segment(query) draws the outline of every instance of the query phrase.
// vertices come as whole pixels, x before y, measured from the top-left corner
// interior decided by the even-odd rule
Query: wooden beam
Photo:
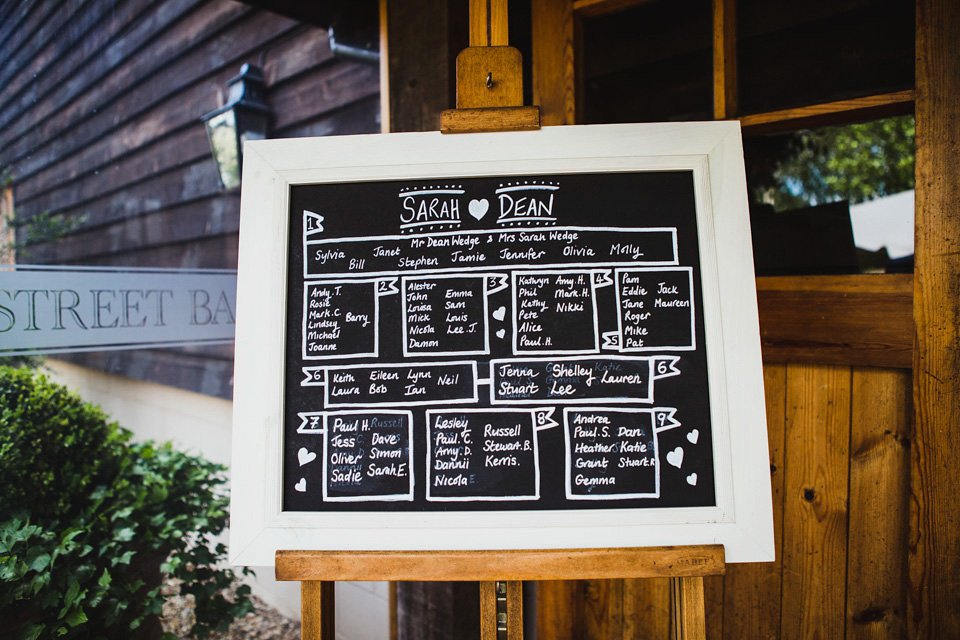
[[[738,84],[737,69],[736,0],[713,0],[713,79],[714,119],[720,120],[734,117],[737,111]]]
[[[913,348],[913,278],[910,274],[878,275],[767,277],[756,278],[763,362],[802,362],[814,364],[840,364],[900,368],[911,368]]]
[[[380,54],[379,61],[379,77],[381,128],[382,134],[391,132],[390,115],[390,98],[389,33],[388,23],[389,19],[388,0],[379,0],[379,50]]]
[[[605,15],[630,8],[636,6],[649,3],[655,0],[574,0],[573,5],[573,9],[578,15],[591,18]]]
[[[454,6],[444,0],[421,0],[414,2],[388,0],[386,10],[388,72],[387,95],[389,102],[390,130],[394,132],[417,131],[435,131],[440,129],[441,112],[454,104],[454,74],[453,61],[457,52],[450,31],[450,19]]]
[[[463,133],[501,131],[520,131],[535,130],[540,128],[540,110],[535,106],[521,106],[517,107],[481,108],[446,110],[442,112],[441,133]]]
[[[573,125],[576,121],[575,101],[576,89],[575,22],[573,7],[569,0],[531,0],[532,42],[532,81],[533,103],[541,107],[541,125]]]
[[[894,92],[795,108],[748,115],[739,117],[745,135],[771,133],[801,128],[854,122],[909,113],[914,109],[914,90],[908,90]]]
[[[460,581],[581,579],[586,578],[607,579],[647,577],[676,577],[720,575],[724,572],[724,551],[721,545],[693,545],[669,547],[549,550],[451,551],[277,551],[275,569],[277,580],[339,580],[354,581],[377,580]]]
[[[960,38],[960,4],[955,0],[918,0],[916,28],[916,258],[914,304],[916,339],[913,372],[914,398],[914,436],[911,448],[911,499],[909,627],[910,638],[960,638],[960,513],[955,504],[960,491],[960,351],[957,340],[960,323],[960,180]]]

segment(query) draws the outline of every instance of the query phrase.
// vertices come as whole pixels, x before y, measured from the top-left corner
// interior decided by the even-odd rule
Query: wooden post
[[[469,7],[469,47],[498,46],[508,46],[508,5],[507,0],[470,0]]]
[[[914,288],[914,313],[916,336],[913,369],[915,424],[911,449],[912,467],[911,476],[909,633],[912,638],[960,638],[960,513],[956,508],[956,497],[960,492],[960,474],[957,469],[960,458],[960,353],[957,328],[960,324],[960,182],[956,179],[960,166],[960,35],[960,4],[955,0],[917,0],[916,31],[916,234]]]
[[[455,3],[449,3],[445,0],[419,0],[413,2],[398,0],[384,0],[381,10],[381,40],[386,39],[386,47],[381,53],[382,72],[388,77],[381,85],[382,117],[390,132],[435,131],[440,127],[440,112],[451,105],[452,70],[449,63],[459,47],[452,40],[449,26]]]
[[[720,120],[736,116],[737,106],[736,23],[736,0],[713,0],[713,58],[714,118]]]
[[[678,640],[705,640],[706,633],[703,577],[680,577],[671,579],[674,606],[673,611],[674,637]]]
[[[577,54],[575,44],[577,28],[573,5],[569,0],[532,0],[531,11],[533,59],[532,64],[533,101],[542,109],[542,125],[575,125],[578,110],[576,80]]]
[[[301,639],[306,640],[320,640],[324,638],[331,639],[335,638],[335,582],[331,581],[303,580],[301,584]]]

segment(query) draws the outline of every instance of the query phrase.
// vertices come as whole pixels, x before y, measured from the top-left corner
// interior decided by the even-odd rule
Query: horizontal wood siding
[[[333,57],[325,30],[231,0],[75,0],[60,2],[6,2],[0,29],[0,167],[12,170],[17,217],[26,220],[44,211],[70,219],[71,233],[59,242],[30,247],[19,252],[18,261],[48,264],[236,268],[240,195],[221,191],[200,116],[224,103],[226,83],[246,61],[262,67],[268,86],[266,98],[273,111],[272,137],[379,132],[378,68]],[[224,397],[231,397],[232,350],[223,347],[86,354],[63,357],[79,364]]]
[[[912,383],[909,370],[789,363],[765,364],[764,375],[777,558],[774,563],[728,564],[726,575],[705,580],[708,638],[750,639],[807,638],[900,638],[906,636],[911,399]],[[622,582],[546,582],[539,585],[538,632],[541,639],[666,637],[671,604],[662,580]]]

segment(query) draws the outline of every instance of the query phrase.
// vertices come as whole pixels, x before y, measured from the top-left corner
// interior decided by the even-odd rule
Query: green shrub
[[[28,371],[2,368],[0,372],[0,487],[0,516],[24,509],[29,510],[34,521],[45,522],[53,518],[70,517],[77,506],[76,497],[88,494],[93,486],[106,483],[116,475],[123,455],[122,445],[127,436],[98,408],[86,403],[66,389]]]
[[[202,639],[213,629],[225,629],[233,619],[252,610],[245,585],[230,600],[223,593],[235,580],[234,573],[222,567],[226,548],[213,540],[227,524],[227,499],[220,489],[225,479],[223,467],[154,443],[128,445],[129,433],[109,421],[103,412],[64,389],[29,371],[0,367],[0,518],[0,637],[28,638],[159,638],[159,616],[164,599],[160,589],[163,573],[183,581],[181,593],[196,595],[198,620],[193,632]]]

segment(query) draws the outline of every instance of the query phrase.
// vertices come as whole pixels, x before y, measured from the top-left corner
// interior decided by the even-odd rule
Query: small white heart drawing
[[[300,466],[302,466],[311,462],[316,459],[317,455],[315,452],[310,452],[306,447],[301,447],[298,451],[298,459]]]
[[[497,337],[501,339],[504,338],[505,334],[505,330],[503,329],[499,329],[496,333]]]
[[[668,463],[678,468],[681,468],[684,452],[681,447],[677,447],[672,451],[668,452],[666,458]]]
[[[493,317],[498,321],[504,321],[506,311],[505,306],[501,306],[492,313]]]
[[[690,443],[695,444],[698,442],[699,434],[699,429],[695,429],[686,434],[687,439]]]
[[[482,219],[486,214],[489,208],[489,203],[487,199],[472,199],[468,205],[468,210],[471,216],[478,220]]]
[[[693,472],[695,473],[693,473],[686,477],[686,481],[692,486],[696,486],[697,482],[697,473]]]
[[[305,478],[301,478],[296,484],[294,488],[295,488],[296,491],[301,492],[305,492],[306,490],[306,482]]]

